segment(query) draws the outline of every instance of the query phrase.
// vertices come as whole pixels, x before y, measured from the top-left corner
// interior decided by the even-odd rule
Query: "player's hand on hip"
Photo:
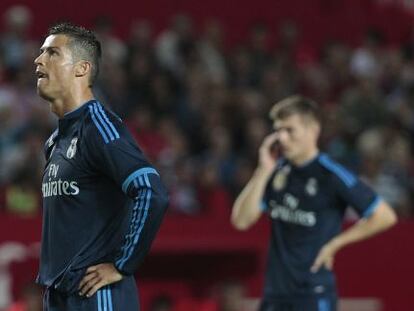
[[[318,272],[321,267],[324,267],[329,270],[332,270],[334,263],[334,257],[337,250],[336,249],[332,244],[327,243],[322,247],[317,256],[311,268],[311,272],[314,273]]]
[[[273,170],[276,164],[276,156],[275,152],[273,152],[272,148],[277,141],[279,136],[277,132],[274,132],[265,137],[265,138],[262,143],[262,144],[259,149],[259,166],[264,169],[266,169]]]
[[[79,295],[89,297],[93,296],[99,289],[105,286],[122,280],[123,276],[114,266],[112,263],[104,263],[89,267],[86,271],[84,276],[79,285]]]

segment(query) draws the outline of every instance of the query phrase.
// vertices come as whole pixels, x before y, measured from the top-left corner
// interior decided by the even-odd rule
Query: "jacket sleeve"
[[[120,120],[99,107],[90,110],[91,121],[86,133],[88,154],[88,166],[93,168],[94,172],[104,175],[110,179],[131,199],[131,210],[129,221],[129,227],[114,262],[117,269],[124,275],[133,274],[140,263],[148,252],[162,221],[163,216],[168,204],[168,197],[167,192],[160,179],[159,174],[146,158],[126,128]]]
[[[168,204],[168,196],[156,170],[143,168],[137,171],[130,176],[124,183],[123,187],[127,194],[135,200],[133,200],[132,215],[130,221],[130,226],[115,262],[115,266],[122,274],[127,275],[134,273],[137,268],[147,254],[159,228],[165,211]]]

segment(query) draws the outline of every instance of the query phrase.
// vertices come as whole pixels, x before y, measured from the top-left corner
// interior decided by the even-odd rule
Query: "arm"
[[[261,203],[267,182],[275,167],[276,161],[271,153],[271,147],[277,140],[277,133],[273,133],[266,137],[259,150],[259,164],[252,177],[237,198],[233,206],[231,217],[231,222],[233,226],[240,230],[246,230],[259,220],[262,211],[261,208]]]
[[[168,204],[168,195],[158,175],[153,173],[146,173],[138,176],[125,186],[126,193],[133,199],[133,213],[132,218],[133,224],[128,232],[127,237],[114,263],[104,263],[89,267],[79,285],[79,293],[88,297],[92,296],[101,288],[107,285],[120,281],[124,276],[133,274],[148,252],[159,228]]]
[[[152,172],[146,173],[140,173],[130,180],[130,182],[126,181],[123,187],[128,195],[133,198],[132,217],[130,228],[125,238],[125,240],[115,261],[115,267],[124,275],[132,275],[143,260],[149,251],[153,241],[158,231],[168,204],[168,195],[157,172],[151,168]]]
[[[117,250],[107,250],[111,253],[117,251],[114,260],[88,267],[79,285],[79,294],[91,297],[98,290],[104,286],[120,281],[124,276],[133,274],[136,269],[148,252],[159,228],[168,203],[168,194],[157,172],[150,164],[127,130],[119,120],[108,113],[105,118],[99,121],[107,125],[106,131],[112,134],[112,139],[108,140],[99,129],[94,119],[87,126],[85,132],[85,163],[94,171],[113,180],[131,200],[131,215],[128,219],[129,227],[124,237],[124,241]],[[101,115],[105,116],[105,112],[99,107]]]
[[[168,204],[168,195],[160,180],[158,174],[148,173],[135,177],[137,178],[126,186],[126,192],[133,200],[133,214],[132,218],[134,223],[127,235],[127,239],[114,263],[104,263],[89,267],[79,285],[79,293],[88,297],[93,296],[101,287],[120,281],[126,275],[131,275],[142,261],[148,252],[158,230]]]
[[[317,272],[321,266],[325,266],[328,269],[332,269],[335,255],[339,250],[348,245],[368,238],[388,229],[394,225],[397,221],[396,215],[393,209],[384,201],[380,201],[378,206],[375,210],[372,215],[365,219],[362,219],[345,231],[335,237],[322,247],[311,269],[312,272]]]

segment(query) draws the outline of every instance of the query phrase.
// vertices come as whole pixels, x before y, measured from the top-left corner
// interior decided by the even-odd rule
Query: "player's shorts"
[[[124,279],[119,282],[106,286],[97,291],[92,297],[88,298],[75,294],[69,295],[59,292],[52,288],[47,288],[44,295],[43,304],[43,310],[46,311],[122,311],[139,311],[138,293],[134,277],[124,277]]]
[[[331,294],[329,295],[317,295],[301,297],[292,297],[276,299],[269,299],[265,298],[262,302],[259,311],[337,311],[337,299],[336,294]]]

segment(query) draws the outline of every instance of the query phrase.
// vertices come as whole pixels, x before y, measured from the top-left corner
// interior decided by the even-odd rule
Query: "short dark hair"
[[[300,95],[294,95],[286,98],[276,103],[271,109],[269,114],[270,118],[274,121],[280,119],[282,120],[297,114],[303,116],[309,117],[316,121],[316,122],[321,123],[321,117],[319,108],[318,104],[314,101],[308,98],[304,97]]]
[[[76,61],[81,60],[86,60],[92,64],[91,74],[89,83],[91,87],[96,79],[99,73],[99,65],[102,52],[100,43],[93,32],[83,27],[72,24],[68,22],[63,22],[54,25],[50,28],[47,35],[65,35],[69,37],[69,44]]]

